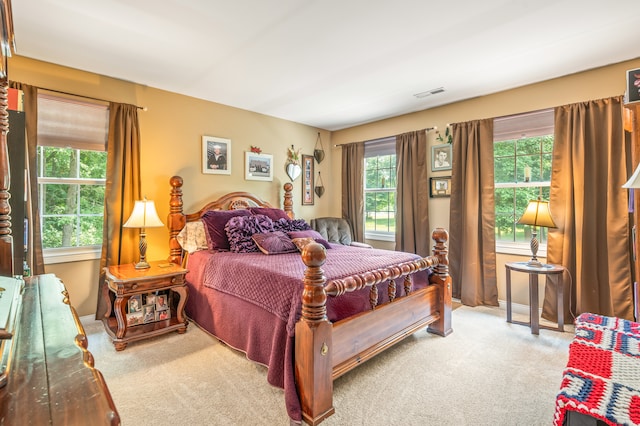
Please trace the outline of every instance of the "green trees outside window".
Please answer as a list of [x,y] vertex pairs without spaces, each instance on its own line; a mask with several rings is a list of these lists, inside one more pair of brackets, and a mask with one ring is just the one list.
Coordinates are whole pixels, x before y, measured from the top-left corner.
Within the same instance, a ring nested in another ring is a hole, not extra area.
[[395,233],[396,180],[396,154],[390,154],[365,158],[365,232]]

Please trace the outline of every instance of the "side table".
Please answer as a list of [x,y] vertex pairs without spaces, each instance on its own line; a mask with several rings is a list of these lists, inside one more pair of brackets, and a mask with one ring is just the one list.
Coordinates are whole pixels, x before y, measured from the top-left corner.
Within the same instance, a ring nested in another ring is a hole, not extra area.
[[[151,261],[148,269],[135,269],[134,263],[110,266],[104,269],[108,290],[103,295],[107,304],[107,312],[102,320],[106,330],[112,339],[117,351],[124,350],[129,342],[155,336],[176,330],[179,334],[186,333],[188,321],[184,315],[184,307],[189,294],[185,282],[185,276],[188,271],[179,265],[165,261]],[[114,301],[109,293],[115,294]]]
[[[509,262],[505,263],[506,271],[507,312],[507,322],[530,326],[532,334],[538,335],[541,328],[560,331],[564,331],[564,308],[563,299],[564,295],[562,279],[556,289],[557,293],[557,328],[545,326],[539,323],[538,283],[538,275],[562,275],[565,269],[562,265],[545,264],[540,267],[528,265],[528,262]],[[512,320],[511,274],[511,270],[530,274],[529,276],[530,321],[528,323]]]

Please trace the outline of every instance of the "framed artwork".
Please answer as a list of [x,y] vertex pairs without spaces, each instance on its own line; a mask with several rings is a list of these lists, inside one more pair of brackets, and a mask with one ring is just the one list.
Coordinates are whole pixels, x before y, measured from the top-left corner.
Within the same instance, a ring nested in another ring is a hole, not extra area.
[[445,177],[434,177],[430,178],[430,195],[432,198],[441,197],[451,197],[451,176],[447,176]]
[[636,69],[632,70],[627,70],[627,102],[629,103],[640,102],[640,69]]
[[203,173],[208,174],[222,174],[231,175],[231,140],[217,137],[207,136],[202,136],[202,161]]
[[273,156],[269,154],[265,154],[252,152],[245,152],[245,180],[273,181]]
[[132,313],[141,312],[142,310],[142,300],[141,295],[134,295],[129,298],[128,303],[128,313]]
[[444,144],[432,146],[432,151],[431,155],[432,163],[432,171],[451,170],[452,168],[451,164],[452,160],[452,145],[447,143],[448,144]]
[[314,205],[314,156],[310,155],[302,155],[303,182],[302,189],[302,205]]

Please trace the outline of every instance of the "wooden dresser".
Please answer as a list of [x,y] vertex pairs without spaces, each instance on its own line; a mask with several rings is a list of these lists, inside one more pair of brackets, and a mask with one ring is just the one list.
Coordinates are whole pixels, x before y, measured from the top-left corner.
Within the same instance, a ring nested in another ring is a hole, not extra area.
[[74,308],[70,305],[67,292],[61,281],[51,273],[26,279],[22,302],[22,308],[18,318],[6,385],[0,389],[0,425],[120,425],[120,419],[102,374],[94,368],[93,356],[87,349],[87,338]]

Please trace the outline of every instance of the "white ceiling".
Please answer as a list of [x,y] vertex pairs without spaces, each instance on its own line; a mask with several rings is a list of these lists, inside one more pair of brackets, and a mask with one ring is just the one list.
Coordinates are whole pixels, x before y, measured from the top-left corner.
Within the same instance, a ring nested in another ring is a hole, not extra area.
[[[335,130],[495,92],[630,59],[640,57],[640,16],[638,0],[446,0],[13,0],[12,5],[18,55],[38,59],[331,130]],[[446,92],[419,99],[413,95],[443,86]]]

